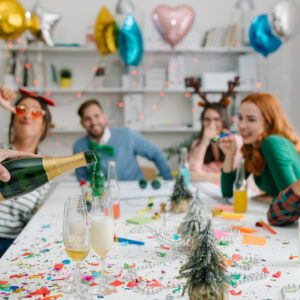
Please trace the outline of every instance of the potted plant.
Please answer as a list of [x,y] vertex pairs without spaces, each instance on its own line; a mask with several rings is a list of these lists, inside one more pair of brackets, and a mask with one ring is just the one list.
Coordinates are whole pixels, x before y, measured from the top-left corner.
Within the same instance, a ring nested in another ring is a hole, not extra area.
[[62,69],[60,72],[60,84],[61,88],[69,88],[71,87],[71,83],[72,73],[70,69]]
[[180,174],[177,175],[174,187],[173,192],[170,198],[171,202],[171,211],[175,213],[179,213],[186,212],[188,208],[190,199],[191,199],[193,195],[192,194],[185,185],[184,176]]

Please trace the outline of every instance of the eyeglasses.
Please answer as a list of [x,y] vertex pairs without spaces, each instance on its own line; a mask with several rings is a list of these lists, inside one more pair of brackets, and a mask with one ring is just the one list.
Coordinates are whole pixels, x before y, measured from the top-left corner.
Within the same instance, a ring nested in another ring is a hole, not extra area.
[[41,109],[39,109],[29,108],[22,105],[15,107],[16,111],[16,113],[15,113],[17,117],[22,117],[26,115],[27,111],[30,111],[33,119],[37,119],[45,115],[45,111]]

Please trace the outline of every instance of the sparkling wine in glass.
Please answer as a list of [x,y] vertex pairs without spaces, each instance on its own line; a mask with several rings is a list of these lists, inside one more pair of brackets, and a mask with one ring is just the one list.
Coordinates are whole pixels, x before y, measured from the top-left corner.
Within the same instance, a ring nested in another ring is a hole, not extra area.
[[88,219],[88,215],[85,200],[82,196],[78,196],[74,197],[71,197],[65,202],[64,211],[63,237],[65,250],[67,254],[71,259],[74,265],[73,276],[75,280],[75,292],[73,288],[72,299],[81,299],[80,290],[80,277],[79,268],[82,261],[86,258],[89,253],[90,249],[90,239]]
[[92,212],[91,217],[91,244],[93,249],[100,258],[101,262],[100,266],[101,268],[101,273],[100,280],[96,283],[98,285],[91,288],[90,292],[94,294],[100,294],[107,289],[105,285],[106,282],[104,274],[105,270],[104,263],[104,259],[107,254],[111,249],[113,245],[114,235],[114,227],[112,211],[111,202],[107,195],[100,197],[94,197]]

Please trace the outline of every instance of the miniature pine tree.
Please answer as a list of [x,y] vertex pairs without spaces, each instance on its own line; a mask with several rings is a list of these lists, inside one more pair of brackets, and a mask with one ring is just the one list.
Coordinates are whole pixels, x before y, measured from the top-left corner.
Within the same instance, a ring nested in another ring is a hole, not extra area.
[[185,185],[184,176],[180,174],[176,177],[176,179],[172,195],[171,196],[171,202],[173,202],[177,205],[183,200],[192,198],[192,194]]
[[215,237],[212,231],[211,219],[207,223],[202,235],[194,236],[195,240],[193,249],[190,255],[187,263],[182,266],[179,272],[180,274],[178,278],[187,278],[187,283],[183,290],[183,296],[188,288],[189,297],[194,300],[199,299],[222,299],[224,294],[225,288],[227,284],[226,272],[224,267],[223,260],[217,249],[216,244]]
[[188,211],[185,217],[183,222],[180,226],[179,231],[185,243],[190,247],[192,247],[192,244],[194,240],[195,240],[194,235],[198,235],[202,234],[202,233],[205,228],[205,224],[207,223],[208,215],[199,197],[199,193],[197,192],[196,196],[194,197],[190,203]]

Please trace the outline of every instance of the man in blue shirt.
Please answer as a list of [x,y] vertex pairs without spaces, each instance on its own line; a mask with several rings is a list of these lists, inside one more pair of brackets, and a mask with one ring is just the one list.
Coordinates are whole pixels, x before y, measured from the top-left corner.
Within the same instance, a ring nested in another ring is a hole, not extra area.
[[[81,119],[81,125],[87,130],[87,136],[85,136],[76,141],[73,147],[73,154],[78,153],[89,149],[89,141],[97,142],[101,146],[106,145],[114,148],[114,154],[110,156],[100,149],[98,150],[100,154],[102,169],[107,178],[108,161],[112,160],[116,161],[116,167],[119,180],[139,180],[143,178],[143,173],[137,162],[137,154],[154,162],[164,180],[170,180],[172,178],[166,157],[160,149],[149,141],[141,134],[129,128],[124,127],[110,128],[107,127],[107,117],[100,104],[97,100],[88,100],[81,105],[78,110],[78,114]],[[84,167],[76,169],[76,176],[79,181],[80,179],[89,180],[89,172],[88,167]]]

